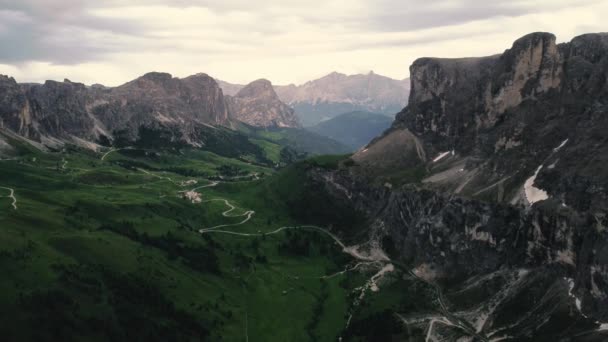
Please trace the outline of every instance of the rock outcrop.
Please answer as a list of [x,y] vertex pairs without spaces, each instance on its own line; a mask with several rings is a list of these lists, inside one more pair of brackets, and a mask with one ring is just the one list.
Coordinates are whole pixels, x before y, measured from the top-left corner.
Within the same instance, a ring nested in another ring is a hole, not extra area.
[[227,100],[230,112],[233,118],[240,121],[256,127],[298,127],[300,126],[292,108],[281,101],[277,95],[270,81],[262,79],[253,82],[243,88],[233,97],[227,96]]

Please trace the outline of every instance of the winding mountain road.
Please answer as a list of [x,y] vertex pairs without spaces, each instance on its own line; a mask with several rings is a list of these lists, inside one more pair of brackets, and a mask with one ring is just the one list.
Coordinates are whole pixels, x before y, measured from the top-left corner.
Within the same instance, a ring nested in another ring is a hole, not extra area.
[[428,329],[426,341],[428,341],[430,336],[432,336],[432,332],[434,325],[433,323],[440,323],[458,328],[470,336],[475,338],[480,341],[489,342],[489,338],[480,332],[479,332],[466,320],[461,318],[450,312],[446,304],[443,296],[443,292],[440,286],[419,276],[412,271],[406,268],[405,265],[395,262],[396,265],[407,271],[408,274],[416,279],[425,283],[433,287],[436,293],[438,304],[439,302],[441,316],[428,316],[427,319],[431,319]]
[[[348,246],[335,235],[328,230],[324,228],[312,225],[290,226],[284,226],[269,232],[261,233],[246,233],[220,229],[220,228],[240,226],[248,222],[256,212],[249,210],[242,214],[236,215],[230,214],[237,208],[225,199],[212,199],[204,202],[221,201],[229,208],[222,213],[223,217],[246,217],[240,222],[232,224],[225,224],[199,230],[199,234],[207,234],[211,233],[232,235],[246,237],[260,237],[278,234],[287,230],[310,230],[320,232],[330,237],[341,249],[345,253],[360,261],[352,267],[348,267],[342,271],[319,278],[324,279],[330,279],[339,275],[356,269],[361,266],[366,265],[377,264],[381,267],[379,272],[373,275],[369,281],[362,287],[357,289],[361,290],[360,300],[367,290],[378,291],[376,281],[386,273],[394,271],[393,263],[417,279],[432,286],[435,290],[440,307],[440,315],[436,315],[432,317],[428,317],[429,323],[425,341],[430,341],[433,337],[434,327],[438,324],[452,326],[461,330],[470,336],[485,342],[490,341],[487,337],[474,329],[469,322],[455,315],[449,311],[444,301],[441,289],[438,285],[419,277],[411,270],[397,262],[394,262],[381,251],[377,251],[372,248],[368,254],[360,253],[360,245]],[[212,183],[208,185],[197,188],[198,189],[217,185]],[[348,320],[347,327],[352,317],[352,311]]]
[[213,199],[211,200],[204,201],[204,203],[211,202],[220,201],[224,203],[229,209],[223,212],[221,216],[230,218],[235,217],[246,217],[243,221],[237,223],[229,224],[224,224],[211,227],[207,228],[203,228],[198,231],[202,234],[210,232],[218,232],[217,229],[226,227],[235,226],[239,226],[246,223],[252,218],[256,211],[249,210],[241,214],[229,214],[236,209],[236,206],[232,205],[228,200],[224,199]]
[[12,206],[14,210],[16,210],[18,209],[17,204],[17,198],[15,197],[15,193],[14,189],[6,187],[1,187],[0,185],[0,189],[4,189],[9,191],[11,193],[7,196],[1,196],[4,197],[11,198],[12,200]]

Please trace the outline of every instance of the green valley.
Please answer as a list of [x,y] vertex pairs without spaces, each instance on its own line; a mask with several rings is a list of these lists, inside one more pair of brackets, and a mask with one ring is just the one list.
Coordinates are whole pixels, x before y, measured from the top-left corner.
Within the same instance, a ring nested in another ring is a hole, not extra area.
[[[346,253],[337,236],[356,236],[353,231],[364,226],[351,208],[330,204],[321,191],[309,191],[305,169],[311,166],[337,167],[342,157],[321,157],[298,163],[278,171],[266,165],[243,158],[229,158],[199,149],[147,149],[135,147],[108,148],[98,153],[72,146],[53,152],[42,152],[19,140],[9,140],[17,148],[12,157],[0,160],[0,268],[5,276],[0,281],[3,324],[0,333],[11,340],[140,340],[163,341],[203,340],[300,341],[334,341],[345,332],[351,312],[358,312],[352,298],[370,290],[364,286],[383,264],[378,261],[361,261]],[[323,227],[333,227],[333,232],[325,231]]]

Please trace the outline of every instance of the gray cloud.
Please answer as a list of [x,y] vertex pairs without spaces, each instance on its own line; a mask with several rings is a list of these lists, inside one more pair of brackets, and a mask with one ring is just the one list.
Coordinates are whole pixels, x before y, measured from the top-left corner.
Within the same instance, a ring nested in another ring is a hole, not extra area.
[[[411,51],[428,52],[421,48],[473,37],[502,34],[501,24],[493,25],[491,21],[507,22],[512,18],[553,12],[599,2],[603,0],[514,0],[510,1],[466,0],[267,0],[262,2],[246,0],[21,0],[0,0],[0,64],[22,66],[30,62],[50,63],[56,66],[74,66],[88,62],[99,62],[127,69],[125,59],[130,58],[129,63],[147,62],[150,66],[174,67],[175,63],[187,64],[198,59],[223,69],[221,58],[234,59],[244,55],[247,63],[258,69],[267,67],[260,61],[273,59],[272,67],[290,64],[289,59],[316,56],[311,60],[320,65],[326,62],[322,55],[367,51],[376,50],[412,47]],[[528,22],[535,30],[536,22]],[[473,23],[484,19],[484,24]]]
[[22,0],[17,2],[0,0],[0,45],[6,48],[0,49],[0,62],[17,63],[32,61],[42,61],[63,64],[74,64],[99,59],[105,54],[114,52],[118,44],[107,41],[91,41],[86,33],[92,32],[128,35],[145,35],[146,28],[127,21],[108,18],[103,18],[91,15],[87,12],[92,2],[77,0],[50,0],[44,1]]

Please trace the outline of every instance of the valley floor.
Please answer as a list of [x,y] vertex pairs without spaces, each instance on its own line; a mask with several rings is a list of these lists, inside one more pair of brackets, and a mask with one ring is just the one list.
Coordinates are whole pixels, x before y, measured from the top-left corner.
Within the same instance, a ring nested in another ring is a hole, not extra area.
[[[287,341],[335,341],[345,334],[347,326],[378,310],[368,308],[370,301],[385,285],[393,284],[389,261],[351,247],[325,228],[294,221],[269,189],[268,177],[274,170],[192,149],[182,155],[125,149],[98,153],[77,149],[52,153],[44,153],[24,147],[18,156],[0,161],[0,269],[5,276],[0,280],[0,334],[11,340],[126,340],[136,336],[138,340],[197,340],[201,337],[212,340]],[[239,171],[235,174],[223,174],[226,169]]]

